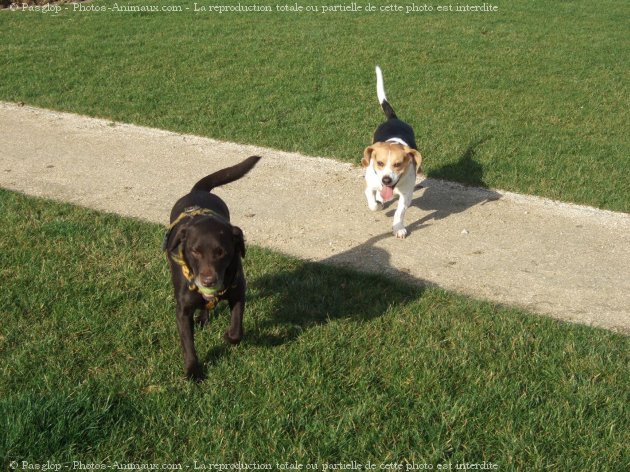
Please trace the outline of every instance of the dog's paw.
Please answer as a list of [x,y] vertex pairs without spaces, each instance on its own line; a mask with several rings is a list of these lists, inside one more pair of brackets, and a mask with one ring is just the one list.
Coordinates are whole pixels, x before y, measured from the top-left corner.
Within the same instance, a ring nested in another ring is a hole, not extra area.
[[408,233],[406,229],[403,225],[395,225],[393,228],[393,232],[394,236],[398,239],[405,239]]
[[224,339],[226,342],[230,344],[235,345],[239,344],[241,341],[242,336],[238,335],[236,336],[232,336],[229,331],[226,331],[224,335]]
[[198,362],[194,362],[186,367],[186,375],[189,380],[193,381],[198,383],[204,381],[204,374],[202,369]]
[[383,208],[383,204],[380,202],[371,202],[367,204],[369,205],[368,206],[371,211],[375,211],[379,210]]

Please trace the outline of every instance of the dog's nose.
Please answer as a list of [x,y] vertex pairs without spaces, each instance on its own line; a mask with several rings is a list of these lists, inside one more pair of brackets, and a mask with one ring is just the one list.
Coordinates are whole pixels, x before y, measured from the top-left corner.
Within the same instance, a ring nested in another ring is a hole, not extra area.
[[392,178],[388,176],[384,176],[382,179],[382,183],[385,185],[391,185],[392,181]]
[[202,275],[201,274],[200,279],[201,284],[205,287],[212,287],[216,285],[217,281],[217,277],[214,275]]

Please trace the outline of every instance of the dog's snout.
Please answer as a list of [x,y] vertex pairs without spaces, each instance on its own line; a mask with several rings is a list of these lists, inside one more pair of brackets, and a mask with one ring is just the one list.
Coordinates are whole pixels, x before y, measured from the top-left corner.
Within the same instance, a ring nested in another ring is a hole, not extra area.
[[204,287],[211,287],[215,286],[217,282],[217,278],[216,275],[200,275],[199,280]]
[[392,183],[392,178],[389,176],[384,176],[382,179],[382,183],[385,185],[391,185]]

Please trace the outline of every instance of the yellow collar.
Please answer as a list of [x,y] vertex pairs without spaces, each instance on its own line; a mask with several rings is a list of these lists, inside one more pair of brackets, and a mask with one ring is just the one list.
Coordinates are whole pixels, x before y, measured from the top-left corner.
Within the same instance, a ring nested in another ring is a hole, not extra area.
[[[163,250],[165,250],[170,233],[174,227],[187,217],[192,217],[202,215],[212,216],[223,220],[227,220],[224,216],[212,210],[196,206],[185,209],[169,226],[165,234],[163,242]],[[172,260],[181,268],[183,276],[188,282],[188,289],[191,291],[199,291],[194,279],[192,272],[184,258],[182,245],[180,243],[176,253],[169,253]],[[217,292],[217,296],[213,296],[207,300],[206,309],[213,309],[218,303],[218,297],[226,293],[227,289]]]
[[225,217],[215,211],[197,206],[187,207],[182,213],[181,212],[178,216],[168,227],[165,240],[165,243],[171,230],[185,218],[197,216],[202,215],[212,216],[224,221],[228,221]]

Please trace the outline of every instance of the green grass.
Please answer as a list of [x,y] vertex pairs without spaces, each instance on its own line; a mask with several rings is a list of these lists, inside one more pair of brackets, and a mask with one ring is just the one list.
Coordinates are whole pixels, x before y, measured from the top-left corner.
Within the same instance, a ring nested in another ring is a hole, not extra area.
[[[388,95],[399,115],[415,126],[429,176],[538,195],[621,211],[630,212],[630,134],[629,87],[630,39],[627,28],[630,3],[609,0],[596,3],[584,0],[553,2],[537,0],[522,2],[498,1],[498,13],[430,13],[422,14],[350,13],[310,14],[270,13],[83,13],[64,11],[58,15],[0,11],[2,79],[0,83],[0,99],[129,122],[357,162],[382,116],[375,97],[374,63],[383,67]],[[193,2],[182,0],[177,5],[192,7]],[[155,5],[173,4],[156,0]]]
[[0,450],[0,469],[15,461],[43,462],[170,463],[298,462],[303,464],[345,461],[430,464],[496,463],[500,470],[625,471],[630,465],[630,397],[630,339],[614,333],[533,316],[519,310],[476,301],[432,288],[421,289],[383,278],[296,260],[256,247],[249,247],[245,266],[249,287],[245,321],[246,337],[240,347],[228,347],[220,340],[230,315],[223,305],[210,325],[196,334],[196,347],[208,373],[201,386],[185,381],[166,260],[160,249],[163,227],[33,198],[2,190],[0,194]]

